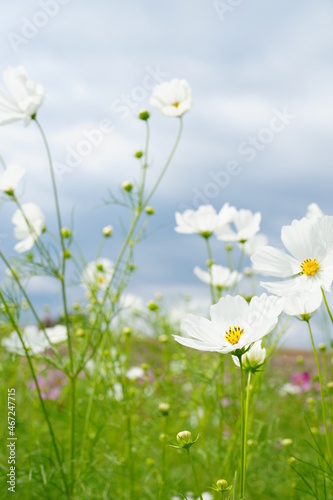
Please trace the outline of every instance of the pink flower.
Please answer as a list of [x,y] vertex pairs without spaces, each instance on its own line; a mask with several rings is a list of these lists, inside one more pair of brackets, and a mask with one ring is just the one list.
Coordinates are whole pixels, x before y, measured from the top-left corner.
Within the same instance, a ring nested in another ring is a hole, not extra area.
[[310,390],[312,386],[311,377],[310,373],[308,372],[305,372],[301,373],[296,373],[292,375],[291,380],[292,384],[298,386],[301,390],[302,392],[306,392]]

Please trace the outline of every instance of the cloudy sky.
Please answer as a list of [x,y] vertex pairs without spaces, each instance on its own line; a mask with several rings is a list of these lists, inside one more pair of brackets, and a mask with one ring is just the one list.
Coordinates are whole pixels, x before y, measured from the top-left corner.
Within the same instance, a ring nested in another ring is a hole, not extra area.
[[[184,118],[184,132],[180,146],[161,188],[152,200],[157,215],[151,222],[151,235],[139,247],[136,254],[138,270],[131,285],[132,291],[150,299],[154,293],[204,295],[208,292],[204,285],[198,284],[192,272],[194,265],[204,265],[206,257],[202,243],[196,237],[177,235],[174,231],[174,212],[209,202],[218,209],[226,200],[236,206],[262,212],[262,231],[268,234],[271,244],[278,244],[281,226],[303,216],[309,203],[316,201],[326,213],[332,214],[332,187],[333,65],[333,3],[329,0],[222,1],[172,0],[168,2],[85,0],[2,0],[0,22],[2,40],[0,51],[2,67],[24,65],[32,79],[43,84],[47,92],[47,98],[39,113],[39,119],[46,131],[58,172],[59,189],[64,221],[68,226],[72,207],[75,207],[76,235],[88,259],[93,260],[103,225],[111,224],[115,226],[115,236],[105,250],[105,256],[114,259],[122,237],[121,223],[127,224],[126,213],[101,204],[109,189],[116,191],[123,180],[137,178],[137,164],[132,153],[144,144],[144,126],[135,116],[141,108],[148,106],[152,87],[160,81],[178,77],[187,79],[193,90],[194,107]],[[34,201],[44,209],[49,228],[56,227],[45,152],[35,125],[25,128],[20,123],[0,128],[0,152],[6,163],[19,163],[28,169],[21,201]],[[155,180],[176,137],[178,122],[153,111],[151,119],[152,137],[149,174],[150,185]],[[106,120],[112,125],[111,132],[103,134],[103,141],[69,168],[68,156],[88,134]],[[10,252],[14,242],[10,218],[14,207],[2,205],[0,230],[2,246]],[[35,299],[52,303],[54,290],[49,283],[39,281],[34,288]],[[223,247],[215,246],[216,259],[223,263]],[[231,162],[237,166],[235,176],[227,174]]]

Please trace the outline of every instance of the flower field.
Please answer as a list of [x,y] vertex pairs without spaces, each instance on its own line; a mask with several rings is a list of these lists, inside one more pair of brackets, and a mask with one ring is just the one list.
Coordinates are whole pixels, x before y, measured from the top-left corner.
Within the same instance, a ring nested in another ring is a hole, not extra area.
[[[153,202],[181,144],[181,135],[192,110],[192,89],[185,79],[173,79],[155,86],[148,106],[136,116],[145,132],[144,145],[133,154],[139,170],[136,182],[123,180],[118,192],[110,192],[105,204],[124,208],[127,225],[119,253],[110,245],[115,232],[112,225],[101,227],[94,260],[88,260],[76,239],[76,230],[70,215],[61,205],[50,145],[38,116],[45,97],[44,87],[31,81],[23,67],[8,68],[4,73],[4,85],[0,89],[0,126],[18,121],[34,129],[45,158],[56,223],[50,228],[44,210],[32,201],[21,203],[22,185],[26,171],[24,165],[7,164],[1,156],[0,185],[1,201],[11,207],[13,231],[16,242],[9,254],[0,248],[3,275],[0,292],[1,380],[3,434],[5,443],[0,452],[4,499],[17,492],[21,498],[70,499],[190,500],[229,499],[333,499],[333,367],[332,346],[333,216],[325,213],[313,202],[302,218],[282,227],[280,246],[269,245],[267,237],[259,231],[263,214],[225,202],[217,208],[209,204],[175,213],[175,228],[181,244],[191,249],[192,240],[200,241],[205,265],[192,270],[206,292],[208,307],[193,296],[165,298],[158,292],[148,301],[129,292],[133,273],[141,270],[134,250],[149,233],[150,219],[156,216]],[[174,143],[161,168],[150,164],[152,108],[177,124]],[[31,283],[35,278],[52,280],[61,298],[61,314],[41,309],[31,296]],[[280,347],[289,331],[297,325],[298,335],[309,338],[312,351],[287,350]],[[152,168],[159,168],[154,183],[147,183]],[[68,298],[74,287],[79,297],[74,302]]]

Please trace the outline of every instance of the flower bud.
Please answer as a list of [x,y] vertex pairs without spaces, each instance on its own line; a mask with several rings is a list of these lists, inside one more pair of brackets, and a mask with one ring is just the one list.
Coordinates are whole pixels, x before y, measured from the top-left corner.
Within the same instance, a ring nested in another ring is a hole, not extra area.
[[102,231],[104,236],[106,237],[110,237],[112,235],[113,231],[113,227],[110,225],[108,225],[104,227]]
[[131,192],[133,188],[133,184],[132,183],[128,181],[124,181],[122,184],[122,186],[123,190],[127,192]]
[[157,303],[155,301],[151,300],[146,304],[148,309],[151,311],[155,311],[159,309],[159,307]]
[[230,244],[226,244],[225,249],[227,252],[231,252],[233,250],[233,246]]
[[158,409],[160,413],[164,416],[168,416],[168,415],[170,411],[170,405],[167,403],[163,403],[163,402],[159,404]]
[[167,441],[167,435],[165,433],[161,433],[159,437],[159,440],[164,443],[165,442]]
[[167,335],[165,334],[161,334],[158,339],[159,341],[159,342],[163,343],[167,343],[169,339]]
[[292,456],[291,455],[288,459],[288,464],[291,465],[295,463],[296,462],[296,458]]
[[130,327],[124,327],[123,329],[123,333],[125,337],[130,337],[132,333],[132,328]]
[[78,328],[76,331],[76,336],[78,337],[82,337],[84,334],[84,330],[82,328]]
[[180,446],[181,447],[185,447],[192,443],[192,435],[190,431],[184,430],[186,431],[182,431],[177,434],[177,441]]
[[286,439],[282,439],[281,442],[282,446],[284,447],[288,447],[292,445],[293,443],[292,439],[288,438],[284,438]]
[[319,343],[318,346],[319,351],[324,352],[326,352],[326,344],[324,343]]
[[145,211],[147,215],[153,215],[155,212],[154,208],[151,206],[146,206]]
[[215,263],[214,259],[210,259],[206,261],[206,266],[209,268],[211,268]]
[[297,356],[296,360],[297,364],[301,366],[302,365],[304,364],[304,359],[302,355],[298,355],[300,356]]
[[139,116],[138,114],[140,120],[147,121],[149,119],[150,115],[148,111],[149,110],[144,109],[139,112]]
[[142,158],[143,154],[144,154],[142,150],[137,150],[134,154],[135,158],[139,159]]
[[63,252],[63,257],[64,259],[68,259],[71,258],[71,252],[67,249],[66,248]]
[[69,238],[72,234],[71,230],[69,228],[65,227],[64,227],[62,228],[61,229],[61,237],[64,239]]
[[155,465],[155,461],[154,459],[149,457],[149,459],[148,457],[145,461],[145,465],[148,467],[151,467]]
[[228,489],[228,482],[224,479],[219,479],[216,483],[216,485],[219,491],[224,491]]

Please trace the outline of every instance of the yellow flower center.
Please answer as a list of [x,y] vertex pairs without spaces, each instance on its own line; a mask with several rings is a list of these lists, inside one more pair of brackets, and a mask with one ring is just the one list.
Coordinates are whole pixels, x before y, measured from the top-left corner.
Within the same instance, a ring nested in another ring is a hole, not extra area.
[[173,107],[178,108],[180,103],[177,101],[173,103],[172,106],[175,106]]
[[302,269],[301,274],[305,274],[307,276],[314,276],[317,272],[318,271],[320,266],[316,259],[309,259],[307,258],[302,262],[301,267]]
[[229,329],[225,331],[225,338],[230,344],[234,345],[238,343],[240,338],[244,333],[244,328],[242,328],[239,326],[235,326],[233,327],[229,326]]
[[103,284],[105,281],[105,277],[103,276],[98,276],[97,279],[97,283],[99,284]]

